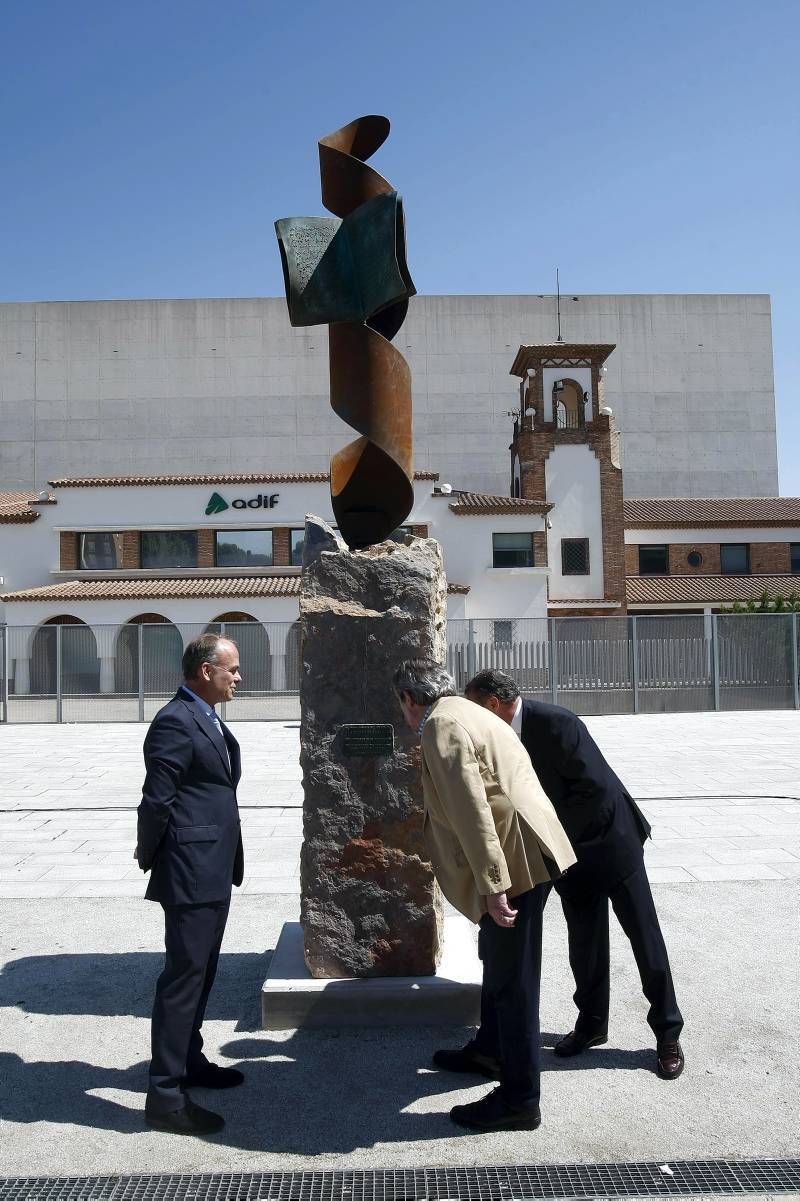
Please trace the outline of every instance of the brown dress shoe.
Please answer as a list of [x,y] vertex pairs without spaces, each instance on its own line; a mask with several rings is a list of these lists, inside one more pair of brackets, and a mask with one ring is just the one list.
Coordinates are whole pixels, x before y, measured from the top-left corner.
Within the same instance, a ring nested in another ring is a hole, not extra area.
[[580,1054],[589,1048],[607,1043],[608,1039],[606,1031],[598,1031],[592,1034],[575,1029],[556,1043],[553,1049],[555,1054],[561,1057],[570,1057]]
[[678,1041],[662,1041],[657,1044],[657,1073],[662,1079],[673,1080],[680,1076],[684,1068],[685,1062],[681,1046]]

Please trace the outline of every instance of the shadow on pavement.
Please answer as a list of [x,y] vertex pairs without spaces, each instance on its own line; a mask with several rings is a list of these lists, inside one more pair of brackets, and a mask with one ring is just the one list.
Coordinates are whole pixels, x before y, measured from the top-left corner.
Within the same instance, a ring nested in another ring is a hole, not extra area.
[[[60,954],[24,957],[7,962],[0,973],[0,1005],[17,1007],[27,1012],[59,1016],[121,1016],[150,1017],[156,980],[164,965],[164,955],[150,952],[131,952],[118,954]],[[224,953],[220,956],[217,977],[208,1010],[208,1019],[237,1021],[237,1029],[253,1029],[259,1026],[259,998],[273,950],[261,953]],[[242,1021],[242,1013],[247,1013],[250,1021]]]
[[[226,1117],[227,1126],[213,1141],[236,1149],[306,1155],[344,1153],[377,1144],[468,1137],[449,1122],[448,1111],[457,1100],[476,1099],[495,1085],[479,1077],[446,1073],[431,1068],[431,1055],[436,1048],[462,1046],[472,1033],[463,1027],[302,1029],[285,1035],[259,1031],[258,999],[271,952],[222,954],[207,1019],[232,1023],[235,1030],[253,1033],[220,1047],[227,1063],[240,1061],[246,1076],[244,1086],[228,1091],[192,1090],[195,1100]],[[126,1069],[103,1067],[79,1060],[25,1061],[15,1053],[0,1054],[0,1118],[19,1123],[41,1122],[134,1134],[148,1132],[143,1113],[148,1064],[139,1062]],[[156,978],[164,960],[160,954],[144,953],[27,956],[7,964],[0,977],[0,1003],[28,1012],[59,1016],[149,1017]],[[627,1071],[654,1070],[654,1049],[597,1048],[572,1060],[557,1059],[550,1049],[561,1034],[543,1033],[542,1073],[615,1068]],[[135,1107],[92,1094],[104,1088],[139,1094]]]

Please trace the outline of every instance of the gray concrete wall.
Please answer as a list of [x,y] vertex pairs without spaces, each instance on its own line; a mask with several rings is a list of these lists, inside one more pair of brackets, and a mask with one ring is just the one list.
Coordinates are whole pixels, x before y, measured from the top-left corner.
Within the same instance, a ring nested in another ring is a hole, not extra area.
[[[282,298],[0,304],[0,486],[41,487],[49,477],[75,474],[271,470],[327,470],[330,454],[350,438],[327,404],[326,329],[291,330]],[[621,429],[627,495],[766,495],[778,493],[769,297],[758,295],[567,295],[562,302],[562,330],[566,341],[616,342],[606,379],[606,396]],[[517,402],[517,384],[507,373],[519,344],[552,341],[555,335],[553,296],[429,296],[415,298],[396,343],[410,361],[414,383],[416,468],[438,470],[443,481],[478,490],[508,492],[510,420],[505,414]]]

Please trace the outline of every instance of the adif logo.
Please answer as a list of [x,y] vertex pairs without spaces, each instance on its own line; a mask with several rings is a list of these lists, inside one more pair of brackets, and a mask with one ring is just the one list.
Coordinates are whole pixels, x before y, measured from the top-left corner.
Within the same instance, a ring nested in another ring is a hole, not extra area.
[[221,513],[228,509],[229,505],[217,491],[212,493],[205,510],[205,515],[212,515]]

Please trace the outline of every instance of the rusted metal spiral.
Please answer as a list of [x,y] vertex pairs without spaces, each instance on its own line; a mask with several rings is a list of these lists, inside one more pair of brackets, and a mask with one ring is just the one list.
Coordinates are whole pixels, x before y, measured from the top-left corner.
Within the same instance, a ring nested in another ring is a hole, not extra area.
[[385,141],[391,125],[385,117],[372,115],[359,118],[318,141],[323,204],[338,218],[290,218],[276,222],[292,325],[329,324],[331,408],[361,436],[332,457],[330,475],[333,513],[344,538],[350,547],[363,547],[383,540],[406,519],[413,505],[412,424],[411,381],[407,362],[390,342],[405,320],[409,297],[416,293],[406,262],[404,213],[401,199],[390,183],[365,162]]

